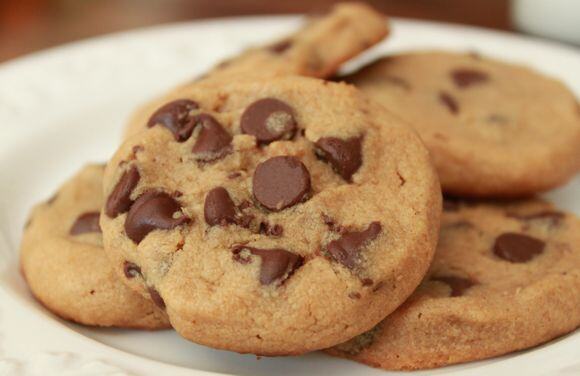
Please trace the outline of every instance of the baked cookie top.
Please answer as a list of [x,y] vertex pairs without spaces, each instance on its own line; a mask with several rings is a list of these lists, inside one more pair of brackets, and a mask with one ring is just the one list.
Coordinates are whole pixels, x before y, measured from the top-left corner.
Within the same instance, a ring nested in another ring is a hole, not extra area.
[[104,165],[87,165],[61,187],[51,199],[38,205],[33,209],[23,235],[21,247],[21,270],[32,292],[38,300],[52,312],[65,319],[88,325],[152,329],[169,327],[165,313],[149,301],[120,282],[117,275],[111,267],[102,247],[102,237],[99,224],[99,212],[102,205],[102,182]]
[[574,96],[562,83],[523,66],[512,65],[477,55],[445,52],[418,52],[385,57],[343,79],[352,83],[400,117],[413,125],[431,152],[445,192],[464,196],[487,197],[515,197],[549,189],[564,183],[577,172],[580,165],[580,108]]
[[149,118],[150,129],[129,139],[112,158],[106,170],[104,188],[107,199],[101,220],[106,248],[118,271],[126,261],[141,267],[141,278],[126,279],[127,283],[166,306],[173,326],[186,338],[213,347],[260,354],[298,354],[338,343],[371,328],[401,303],[413,291],[425,273],[435,248],[440,210],[440,187],[428,154],[418,137],[405,125],[348,85],[300,77],[288,77],[267,80],[191,86],[177,92]]
[[[195,80],[194,85],[201,81],[208,82],[230,81],[234,80],[291,75],[297,75],[320,78],[325,78],[334,74],[344,62],[366,50],[382,40],[389,32],[389,25],[385,16],[377,12],[367,5],[359,3],[342,3],[334,6],[328,14],[310,18],[299,30],[283,39],[265,46],[253,48],[218,64],[208,72]],[[145,105],[134,113],[125,131],[126,137],[144,130],[144,126],[153,112],[174,93],[170,93]],[[183,90],[182,86],[176,90]]]
[[331,350],[332,354],[350,358],[374,366],[389,369],[413,369],[428,368],[491,357],[538,345],[577,328],[580,324],[580,220],[572,214],[565,213],[542,201],[534,200],[505,204],[447,202],[442,219],[440,239],[429,275],[407,302],[371,331]]

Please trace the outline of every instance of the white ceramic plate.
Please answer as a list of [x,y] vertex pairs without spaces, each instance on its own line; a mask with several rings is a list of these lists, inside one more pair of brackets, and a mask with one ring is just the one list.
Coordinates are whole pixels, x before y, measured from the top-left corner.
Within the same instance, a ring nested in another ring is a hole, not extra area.
[[[0,373],[46,374],[176,374],[203,375],[221,373],[244,375],[289,374],[380,375],[387,372],[318,354],[284,358],[261,358],[213,350],[187,342],[171,331],[153,332],[89,329],[62,321],[50,314],[31,298],[19,273],[17,252],[23,223],[32,204],[47,197],[69,176],[88,161],[105,161],[116,148],[126,118],[136,105],[183,81],[201,73],[221,59],[231,55],[252,44],[261,43],[288,32],[298,25],[298,19],[291,17],[268,17],[208,21],[159,27],[86,41],[32,55],[0,66]],[[358,61],[365,61],[380,53],[412,49],[439,48],[476,51],[508,60],[527,64],[566,81],[576,93],[580,95],[580,52],[560,46],[486,30],[422,22],[396,20],[392,38]],[[538,348],[490,360],[429,371],[428,374],[449,374],[484,375],[504,373],[580,375],[580,331]],[[563,207],[580,214],[580,178],[547,196]]]

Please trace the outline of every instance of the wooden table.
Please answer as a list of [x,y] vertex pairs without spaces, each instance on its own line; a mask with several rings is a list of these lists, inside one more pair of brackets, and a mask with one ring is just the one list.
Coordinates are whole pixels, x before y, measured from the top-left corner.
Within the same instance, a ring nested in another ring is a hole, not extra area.
[[[263,0],[0,0],[0,61],[10,59],[33,51],[68,42],[101,34],[156,24],[205,18],[241,15],[302,13],[321,12],[337,1],[329,0],[293,0],[289,1]],[[395,16],[460,23],[506,30],[511,30],[509,18],[509,0],[367,0],[369,4],[389,15]]]

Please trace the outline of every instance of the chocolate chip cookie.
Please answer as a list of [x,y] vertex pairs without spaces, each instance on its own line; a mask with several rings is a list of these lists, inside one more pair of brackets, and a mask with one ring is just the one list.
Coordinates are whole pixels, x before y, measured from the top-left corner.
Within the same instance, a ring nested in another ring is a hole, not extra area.
[[[230,81],[241,78],[245,79],[284,75],[298,75],[323,78],[333,75],[343,63],[381,41],[389,33],[389,26],[385,16],[377,12],[367,5],[360,3],[343,3],[335,5],[327,15],[311,18],[303,27],[293,34],[277,42],[258,48],[254,48],[219,64],[207,73],[196,80],[194,84],[201,81],[208,82]],[[152,102],[135,112],[125,131],[126,136],[142,131],[152,112],[158,108],[160,103],[168,102],[165,97]]]
[[456,195],[482,197],[510,197],[527,195],[563,184],[578,171],[580,164],[580,111],[575,97],[562,83],[525,67],[500,62],[474,54],[464,54],[441,52],[418,52],[386,57],[345,78],[415,127],[431,152],[445,192]]
[[[24,232],[21,247],[21,270],[32,292],[38,300],[52,312],[65,319],[88,325],[151,329],[164,328],[170,326],[165,313],[148,300],[121,283],[110,265],[102,247],[102,238],[99,223],[99,212],[102,205],[102,182],[104,166],[88,165],[61,187],[57,194],[47,202],[37,205],[33,210]],[[125,269],[128,274],[138,273],[138,270]]]
[[440,240],[429,275],[407,302],[374,329],[328,351],[332,354],[386,369],[413,369],[428,368],[492,357],[538,345],[576,329],[580,324],[580,220],[573,215],[555,209],[552,205],[539,201],[529,201],[510,204],[471,204],[449,203],[442,219]]
[[303,77],[278,78],[192,86],[177,92],[151,115],[149,128],[126,141],[109,162],[104,181],[106,200],[101,218],[106,250],[117,270],[127,264],[142,271],[134,277],[121,276],[131,286],[166,309],[174,328],[186,338],[203,345],[240,352],[270,355],[297,354],[338,344],[374,326],[408,297],[421,280],[431,260],[437,238],[440,212],[440,186],[425,147],[409,128],[351,86]]

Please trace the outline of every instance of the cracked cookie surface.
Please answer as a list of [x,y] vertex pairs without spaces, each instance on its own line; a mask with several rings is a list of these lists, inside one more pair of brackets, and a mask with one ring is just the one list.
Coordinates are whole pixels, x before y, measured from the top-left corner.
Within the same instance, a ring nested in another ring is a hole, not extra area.
[[371,331],[346,343],[328,350],[332,354],[386,369],[414,369],[429,368],[492,357],[535,346],[576,329],[580,324],[580,220],[572,214],[558,210],[548,203],[534,200],[505,204],[448,202],[442,218],[439,244],[427,278],[403,305]]
[[119,281],[119,277],[110,265],[102,247],[102,238],[99,222],[99,213],[103,202],[102,185],[104,165],[88,165],[63,185],[52,199],[38,205],[33,209],[23,235],[21,247],[21,270],[30,288],[39,301],[51,311],[63,318],[87,325],[147,329],[168,328],[169,323],[165,313],[154,305],[150,300],[144,298]]
[[351,86],[302,77],[291,77],[214,85],[190,86],[176,93],[154,113],[151,128],[129,139],[110,160],[105,175],[106,214],[101,217],[106,249],[117,270],[127,264],[140,267],[139,277],[124,279],[132,287],[165,307],[175,329],[188,340],[217,348],[268,355],[298,354],[334,345],[371,328],[409,296],[426,272],[435,247],[441,205],[440,188],[426,149],[410,129]]
[[580,167],[580,108],[575,97],[562,83],[523,66],[512,65],[474,54],[464,54],[444,52],[418,52],[385,57],[344,78],[409,123],[416,129],[430,151],[439,174],[444,192],[461,196],[484,197],[508,197],[525,196],[561,185],[577,173]]

